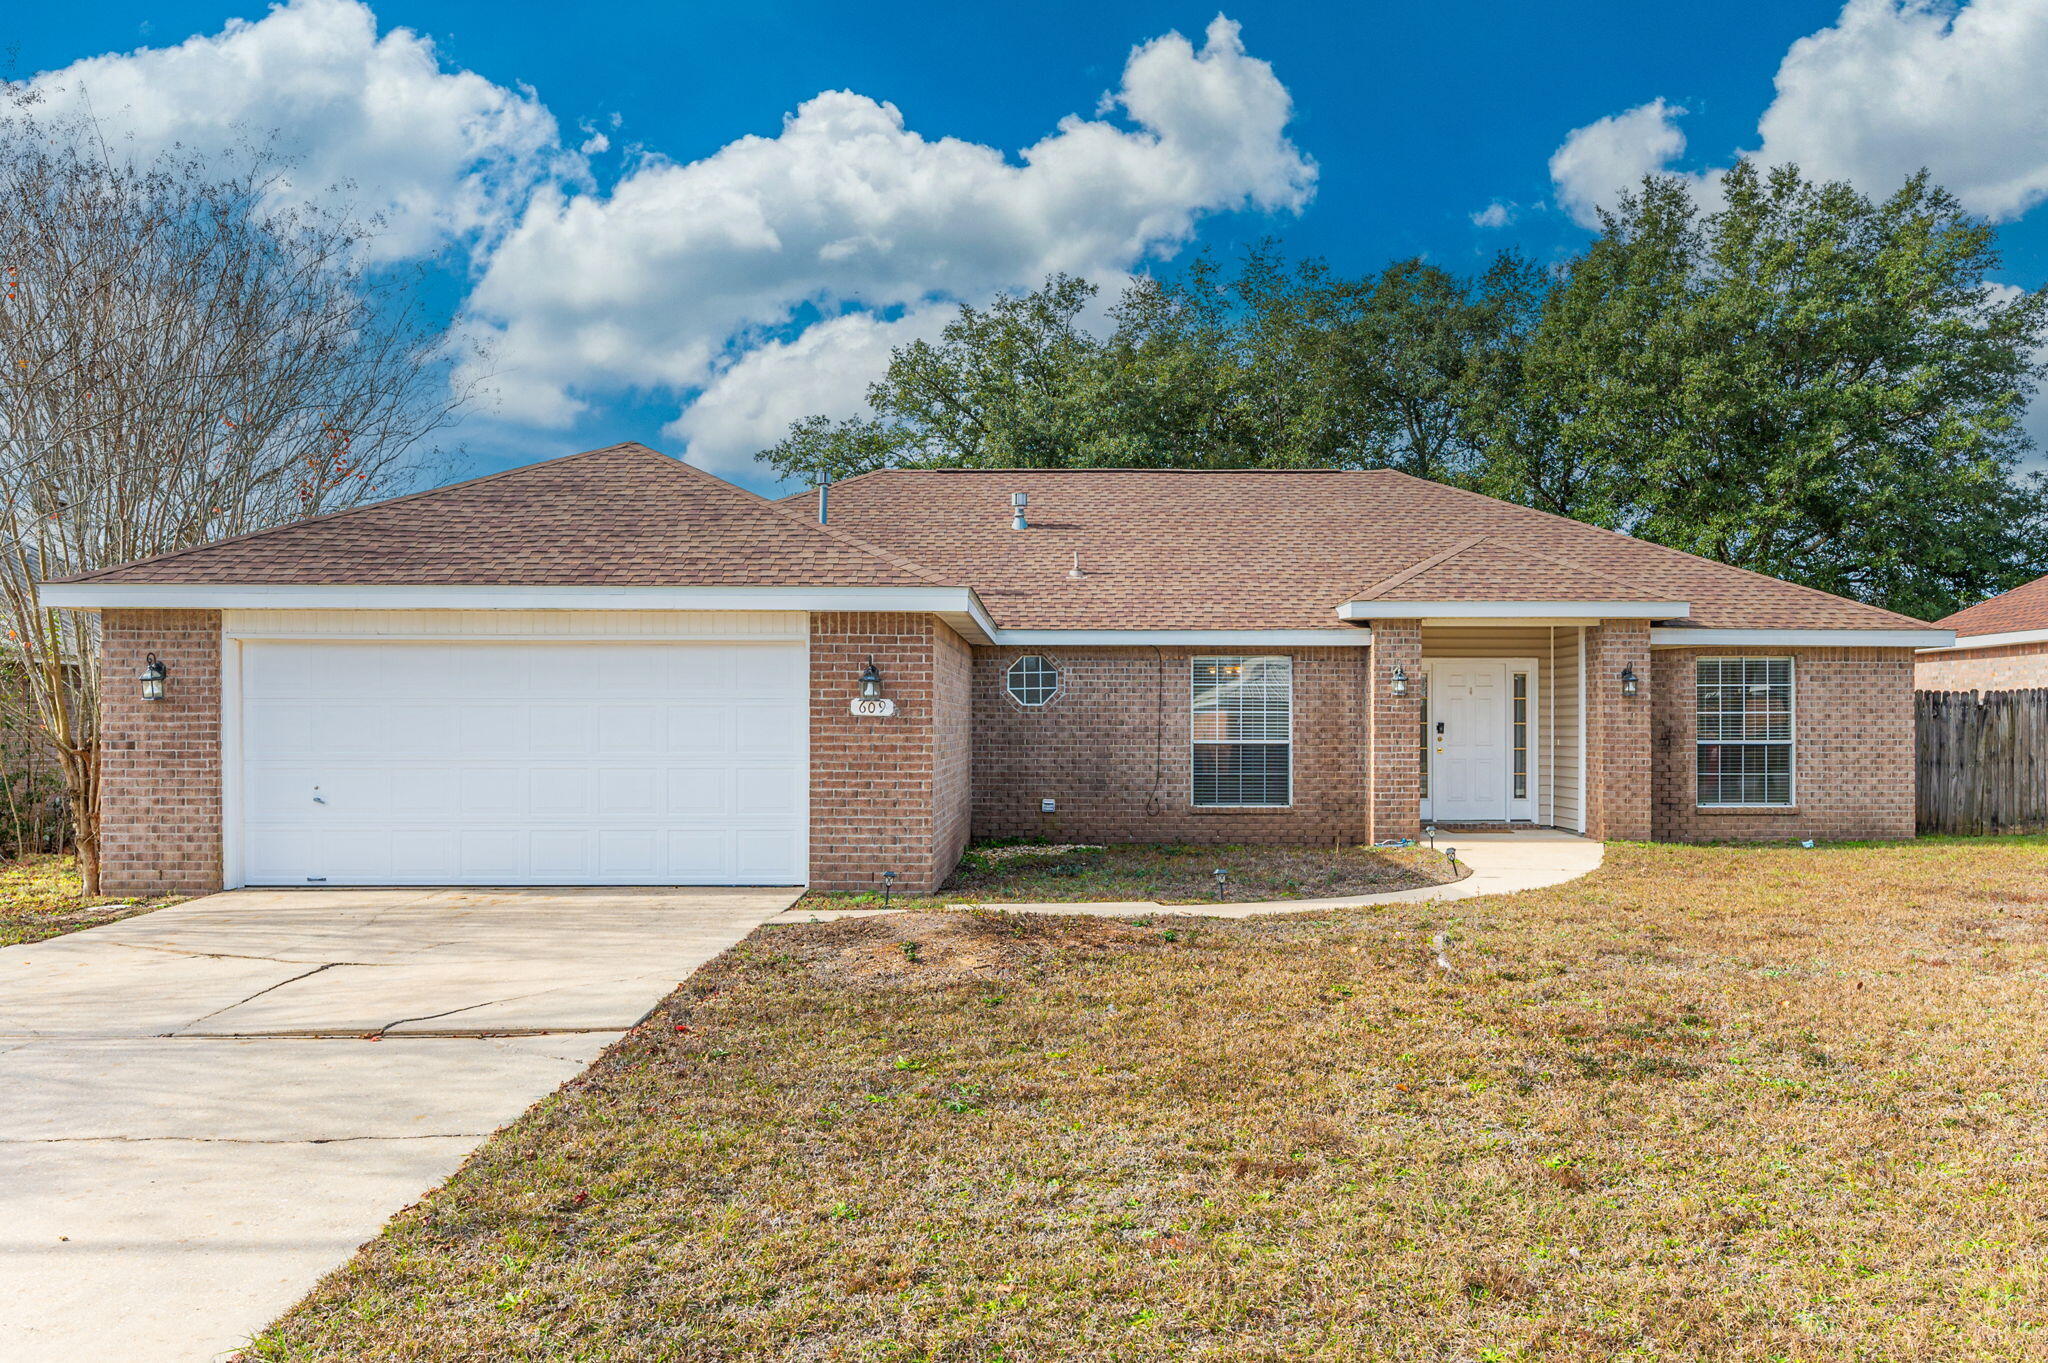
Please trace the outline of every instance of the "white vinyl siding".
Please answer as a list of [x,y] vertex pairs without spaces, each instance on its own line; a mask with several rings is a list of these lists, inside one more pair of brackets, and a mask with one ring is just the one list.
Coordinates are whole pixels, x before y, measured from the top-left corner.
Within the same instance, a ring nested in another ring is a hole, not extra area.
[[1792,660],[1788,657],[1710,657],[1696,660],[1697,727],[1696,740],[1697,799],[1702,807],[1792,805],[1794,797],[1794,684]]
[[1570,829],[1582,828],[1579,770],[1580,743],[1579,652],[1581,630],[1574,626],[1426,626],[1422,632],[1425,659],[1505,657],[1536,660],[1530,715],[1535,726],[1531,817],[1539,824]]
[[1291,804],[1291,659],[1284,657],[1225,657],[1195,657],[1191,669],[1192,749],[1192,803],[1199,807],[1284,807]]

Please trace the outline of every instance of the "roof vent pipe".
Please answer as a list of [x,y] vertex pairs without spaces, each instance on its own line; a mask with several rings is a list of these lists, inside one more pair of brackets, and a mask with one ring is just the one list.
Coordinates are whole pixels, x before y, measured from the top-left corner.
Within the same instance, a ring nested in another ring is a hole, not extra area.
[[1022,491],[1013,493],[1011,497],[1012,513],[1011,529],[1022,530],[1029,528],[1025,510],[1028,505],[1028,495]]
[[818,486],[817,517],[820,524],[827,524],[829,517],[829,475],[821,475],[821,480]]

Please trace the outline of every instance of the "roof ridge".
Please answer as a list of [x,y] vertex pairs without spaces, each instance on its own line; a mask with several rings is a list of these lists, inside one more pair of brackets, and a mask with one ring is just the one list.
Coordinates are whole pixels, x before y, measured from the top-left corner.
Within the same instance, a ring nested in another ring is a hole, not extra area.
[[1463,538],[1440,552],[1428,555],[1396,573],[1364,588],[1345,600],[1370,600],[1433,567],[1490,538],[1485,532]]
[[1789,588],[1834,602],[1840,602],[1885,615],[1915,626],[1924,626],[1930,623],[1902,613],[1749,568],[1696,554],[1656,541],[1635,536],[1520,503],[1512,502],[1470,489],[1418,477],[1393,468],[1379,471],[1453,493],[1507,506],[1583,530],[1603,532],[1662,553]]
[[435,494],[466,488],[592,456],[627,450],[638,450],[662,459],[669,458],[637,441],[626,441],[513,467],[458,481],[277,524],[227,537],[47,581],[55,583],[87,582],[109,573],[160,563],[192,554],[244,542],[370,510],[384,508]]
[[868,542],[828,523],[811,520],[794,508],[789,507],[780,501],[771,501],[761,498],[763,506],[772,512],[858,550],[872,554],[904,570],[940,586],[960,586],[965,584],[950,582],[937,572],[895,551]]

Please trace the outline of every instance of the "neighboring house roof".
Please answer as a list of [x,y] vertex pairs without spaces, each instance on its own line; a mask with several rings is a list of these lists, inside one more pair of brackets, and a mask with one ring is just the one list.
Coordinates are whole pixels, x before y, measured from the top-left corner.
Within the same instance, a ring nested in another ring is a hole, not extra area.
[[1959,644],[1966,643],[1970,636],[2027,632],[2048,630],[2048,576],[2044,576],[1952,614],[1937,623],[1956,632]]
[[958,586],[895,554],[638,444],[628,442],[62,580],[123,584],[279,584],[615,586]]
[[[1351,600],[1549,600],[1618,599],[1691,603],[1690,624],[1710,629],[1925,629],[1909,617],[1521,506],[1388,470],[884,470],[848,479],[830,490],[831,523],[972,584],[1000,627],[1020,629],[1220,629],[1332,627],[1336,606]],[[1010,493],[1028,493],[1029,530],[1010,530]],[[806,492],[785,503],[814,503]]]

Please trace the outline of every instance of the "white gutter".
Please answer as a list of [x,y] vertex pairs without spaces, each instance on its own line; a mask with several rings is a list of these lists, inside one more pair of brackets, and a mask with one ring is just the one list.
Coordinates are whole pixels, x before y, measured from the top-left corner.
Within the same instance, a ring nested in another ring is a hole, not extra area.
[[700,610],[877,611],[938,614],[958,623],[977,642],[990,642],[998,631],[973,592],[961,587],[567,587],[495,585],[316,585],[124,584],[87,582],[41,584],[38,597],[43,606],[86,610],[123,609],[652,610]]
[[1684,618],[1692,612],[1688,602],[1603,601],[1590,600],[1554,601],[1401,601],[1397,602],[1349,601],[1336,608],[1339,618],[1347,620],[1440,618],[1444,619],[1661,619]]
[[1341,629],[1303,630],[1087,630],[1076,629],[998,630],[995,642],[1007,646],[1089,646],[1346,647],[1370,646],[1372,631],[1354,627]]
[[1922,652],[1960,652],[1978,649],[2035,643],[2048,643],[2048,629],[2035,629],[1992,634],[1953,636],[1953,643],[1945,646],[1922,648]]
[[1953,631],[1929,629],[1732,629],[1710,628],[1651,628],[1651,648],[1699,646],[1747,646],[1772,647],[1823,646],[1885,648],[1919,648],[1947,644],[1954,639]]

